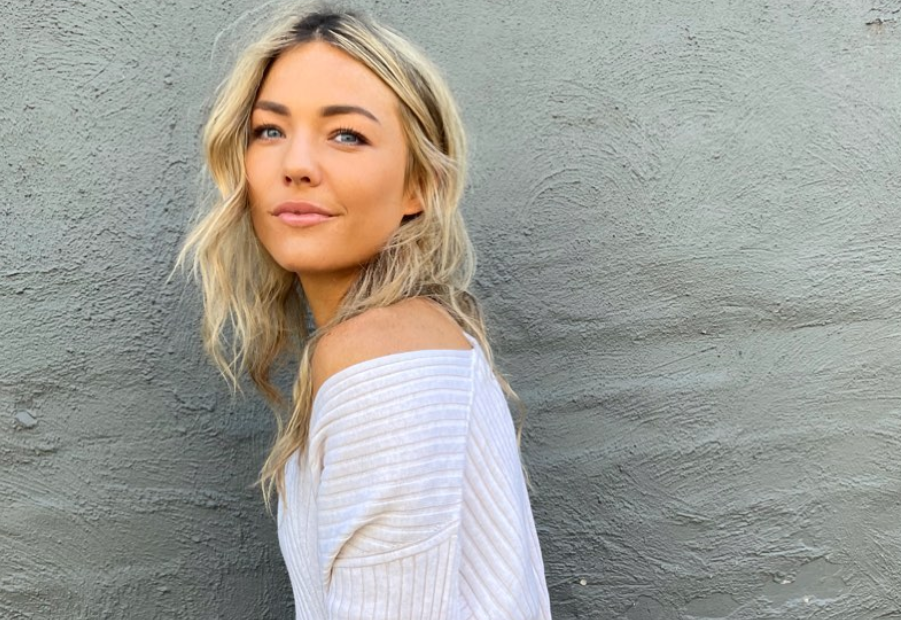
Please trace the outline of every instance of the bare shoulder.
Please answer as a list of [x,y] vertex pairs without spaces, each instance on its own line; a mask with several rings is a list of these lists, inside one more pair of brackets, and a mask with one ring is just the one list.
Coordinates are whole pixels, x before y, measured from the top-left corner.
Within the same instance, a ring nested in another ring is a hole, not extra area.
[[387,355],[420,350],[468,350],[472,348],[462,330],[445,310],[435,303],[423,298],[408,299],[388,307],[372,309],[337,326],[324,336],[317,346],[312,359],[312,373],[314,393],[332,375],[356,364]]

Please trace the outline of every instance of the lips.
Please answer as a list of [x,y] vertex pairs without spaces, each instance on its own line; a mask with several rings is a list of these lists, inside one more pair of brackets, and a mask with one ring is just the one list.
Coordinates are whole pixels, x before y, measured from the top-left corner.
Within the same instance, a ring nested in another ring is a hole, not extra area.
[[333,219],[334,215],[327,210],[319,206],[312,203],[302,202],[286,202],[279,205],[272,211],[272,215],[276,217],[285,224],[296,227],[304,227],[313,225]]

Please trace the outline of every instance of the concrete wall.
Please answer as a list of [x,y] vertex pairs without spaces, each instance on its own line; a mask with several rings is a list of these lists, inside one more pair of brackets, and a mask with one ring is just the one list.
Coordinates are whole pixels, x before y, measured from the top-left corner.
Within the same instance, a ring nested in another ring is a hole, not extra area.
[[[897,202],[901,186],[901,12],[896,3],[832,0],[723,1],[370,1],[362,4],[419,41],[447,71],[473,136],[472,183],[464,206],[482,258],[479,281],[503,366],[531,409],[524,448],[535,488],[534,503],[556,618],[901,619],[901,310],[901,254]],[[290,593],[270,519],[251,485],[271,433],[269,414],[256,398],[233,400],[199,351],[197,294],[165,280],[197,194],[197,142],[204,106],[233,45],[261,11],[252,0],[156,2],[14,0],[0,8],[0,84],[0,360],[0,617],[5,619],[292,618]]]

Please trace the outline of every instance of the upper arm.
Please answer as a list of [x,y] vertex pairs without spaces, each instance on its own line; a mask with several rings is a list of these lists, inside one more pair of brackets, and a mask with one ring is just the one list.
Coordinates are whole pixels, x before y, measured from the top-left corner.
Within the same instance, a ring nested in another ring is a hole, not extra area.
[[436,542],[457,524],[460,509],[471,408],[472,380],[470,364],[461,355],[408,356],[343,377],[339,383],[330,385],[320,408],[311,443],[321,465],[317,488],[318,530],[323,569],[340,563],[361,564],[379,562]]
[[442,310],[424,299],[410,299],[386,308],[373,309],[336,326],[318,342],[312,361],[314,395],[328,379],[361,363],[398,353],[423,352],[344,373],[339,381],[330,385],[318,404],[317,427],[310,436],[321,463],[316,499],[319,555],[331,618],[390,618],[396,620],[452,617],[451,602],[455,591],[459,527],[472,387],[471,357],[460,354],[473,348],[454,321]]
[[321,466],[316,492],[317,528],[320,560],[331,618],[377,618],[408,619],[449,618],[456,585],[459,548],[458,542],[472,393],[472,358],[458,352],[438,351],[402,357],[341,376],[340,381],[330,384],[319,405],[317,427],[310,439]]

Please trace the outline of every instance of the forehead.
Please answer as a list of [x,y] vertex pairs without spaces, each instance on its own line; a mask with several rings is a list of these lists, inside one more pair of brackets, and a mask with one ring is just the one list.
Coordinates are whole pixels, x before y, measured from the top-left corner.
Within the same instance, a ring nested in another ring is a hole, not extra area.
[[272,64],[259,90],[258,99],[274,100],[289,106],[347,104],[356,105],[383,110],[396,109],[398,99],[391,89],[374,73],[364,65],[343,51],[321,41],[315,41],[300,45],[282,53]]

